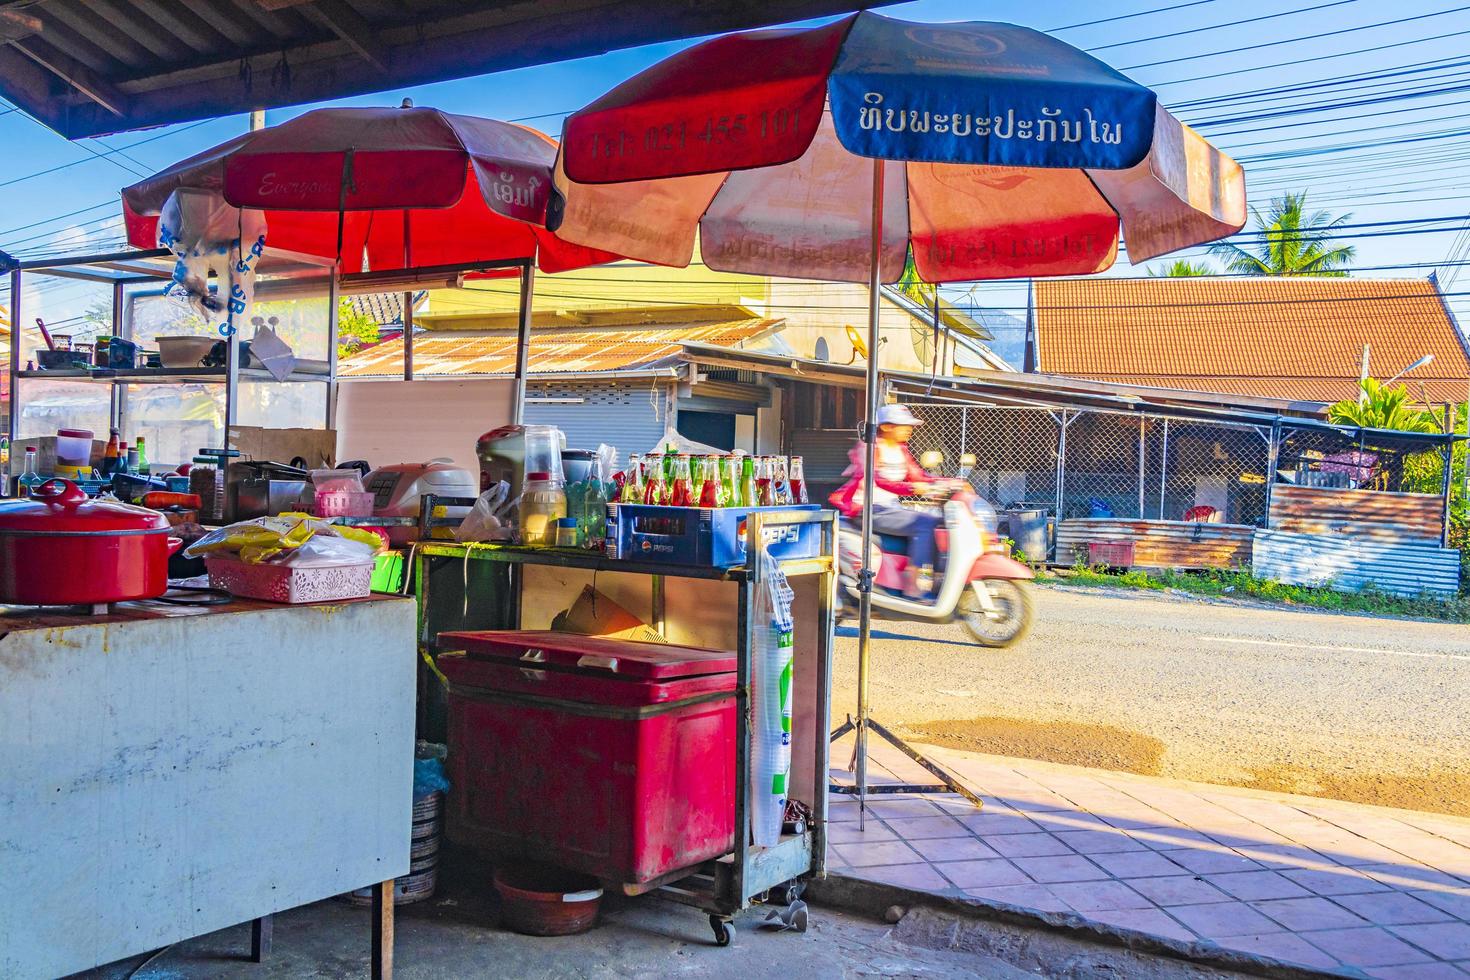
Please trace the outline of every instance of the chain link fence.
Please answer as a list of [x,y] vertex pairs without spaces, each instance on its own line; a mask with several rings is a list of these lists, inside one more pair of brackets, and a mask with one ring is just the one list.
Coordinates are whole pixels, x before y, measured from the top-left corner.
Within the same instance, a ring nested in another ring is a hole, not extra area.
[[912,446],[917,455],[931,450],[943,453],[945,472],[956,473],[965,454],[976,457],[969,478],[977,493],[1004,509],[1041,508],[1060,519],[1093,517],[1162,520],[1208,519],[1226,523],[1262,526],[1266,520],[1266,485],[1270,467],[1270,429],[1258,426],[1171,419],[1133,413],[1048,409],[945,405],[919,402],[908,405],[925,423],[915,431]]

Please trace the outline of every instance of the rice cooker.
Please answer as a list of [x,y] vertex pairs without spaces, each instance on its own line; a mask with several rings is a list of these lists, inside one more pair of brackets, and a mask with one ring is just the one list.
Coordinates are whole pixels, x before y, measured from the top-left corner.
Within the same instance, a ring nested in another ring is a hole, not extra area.
[[[403,463],[384,466],[371,471],[364,482],[364,489],[374,494],[373,517],[420,517],[420,497],[426,493],[439,497],[477,498],[480,492],[477,475],[455,465],[451,459],[439,458],[422,463]],[[389,527],[390,543],[395,547],[417,538],[417,528]],[[462,518],[470,512],[468,506],[447,507],[444,516]]]

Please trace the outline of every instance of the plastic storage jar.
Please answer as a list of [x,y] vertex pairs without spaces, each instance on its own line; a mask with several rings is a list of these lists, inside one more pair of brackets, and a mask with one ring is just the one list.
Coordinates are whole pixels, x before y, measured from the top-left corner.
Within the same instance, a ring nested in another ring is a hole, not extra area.
[[567,515],[567,499],[561,481],[553,478],[545,471],[528,472],[518,509],[522,544],[541,547],[552,547],[556,545],[556,534],[558,522]]

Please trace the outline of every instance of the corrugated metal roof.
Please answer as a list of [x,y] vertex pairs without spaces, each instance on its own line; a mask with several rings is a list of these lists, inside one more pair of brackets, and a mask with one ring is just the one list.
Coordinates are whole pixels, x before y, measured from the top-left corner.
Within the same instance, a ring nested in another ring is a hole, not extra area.
[[0,94],[70,139],[280,106],[307,103],[591,55],[627,47],[843,13],[893,0],[676,0],[651,5],[638,0],[398,0],[3,0],[0,4]]
[[[743,320],[615,329],[539,328],[532,331],[528,364],[530,374],[590,373],[673,367],[686,342],[696,342],[732,348],[753,341],[779,328],[783,320],[751,318]],[[415,335],[413,350],[416,375],[492,375],[513,373],[516,354],[515,332],[427,331]],[[346,378],[399,375],[402,371],[403,341],[397,337],[348,356],[339,365],[339,375]]]
[[1435,360],[1404,378],[1416,397],[1422,383],[1430,401],[1463,401],[1470,378],[1470,357],[1433,281],[1306,277],[1038,279],[1034,286],[1038,371],[1095,380],[1327,403],[1355,396],[1364,344],[1371,346],[1371,374],[1390,377],[1427,353]]

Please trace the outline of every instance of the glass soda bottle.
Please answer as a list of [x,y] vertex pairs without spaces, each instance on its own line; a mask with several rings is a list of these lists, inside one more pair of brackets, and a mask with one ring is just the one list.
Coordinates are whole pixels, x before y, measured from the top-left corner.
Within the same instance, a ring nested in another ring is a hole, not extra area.
[[699,477],[700,488],[698,504],[701,508],[718,508],[722,506],[719,475],[719,457],[710,455],[702,458]]
[[146,444],[144,435],[139,435],[136,440],[135,446],[137,455],[137,461],[136,472],[145,477],[149,475],[149,464],[146,453]]
[[793,502],[789,488],[786,456],[777,455],[772,458],[772,491],[773,503],[780,506],[788,505]]
[[772,462],[770,456],[761,456],[756,459],[755,466],[755,505],[760,506],[774,506],[772,470]]
[[673,481],[670,487],[668,505],[678,507],[690,507],[695,506],[695,500],[691,467],[691,455],[686,453],[681,453],[676,456]]
[[810,503],[803,470],[803,460],[801,456],[791,456],[790,461],[789,483],[793,504],[805,504]]
[[718,458],[717,462],[719,475],[720,506],[725,507],[739,506],[740,502],[739,491],[739,459],[731,453]]
[[668,501],[669,482],[666,477],[664,467],[656,459],[649,468],[649,472],[646,476],[645,481],[643,503],[650,505],[665,505]]
[[755,458],[748,454],[740,459],[739,506],[746,507],[756,506],[757,500],[755,468]]
[[105,448],[102,462],[101,475],[105,478],[110,476],[117,470],[120,456],[120,431],[114,427],[110,432],[110,436]]
[[24,471],[18,479],[16,496],[26,498],[33,496],[34,490],[47,481],[38,472],[38,449],[33,446],[27,446],[25,453]]
[[628,464],[624,472],[623,484],[619,496],[619,503],[640,504],[645,502],[645,486],[638,454],[630,454]]

